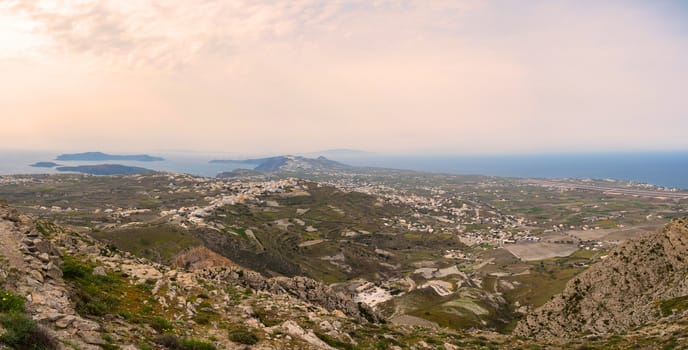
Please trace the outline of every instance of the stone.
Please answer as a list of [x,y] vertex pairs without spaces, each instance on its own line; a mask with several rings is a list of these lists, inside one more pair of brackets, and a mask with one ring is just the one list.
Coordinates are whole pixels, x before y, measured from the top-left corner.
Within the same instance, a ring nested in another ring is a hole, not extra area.
[[38,304],[44,304],[46,303],[46,299],[44,295],[45,294],[34,292],[27,297],[27,299],[30,298],[31,303]]
[[52,249],[51,250],[52,247],[50,243],[45,241],[39,240],[34,240],[35,247],[37,248],[40,253],[49,253]]
[[106,276],[107,274],[104,267],[102,266],[98,266],[93,269],[93,275],[100,276]]
[[49,322],[54,322],[64,317],[65,317],[65,315],[54,310],[50,310],[48,311],[44,311],[39,313],[35,318],[36,320],[40,322],[44,321]]
[[57,280],[61,278],[63,274],[60,268],[57,267],[53,265],[51,268],[50,267],[46,273],[46,276],[52,279]]
[[50,256],[46,253],[40,253],[38,257],[43,263],[47,263],[50,262]]
[[330,346],[319,338],[310,330],[305,330],[292,320],[288,320],[281,324],[280,327],[284,332],[292,336],[302,339],[308,343],[320,349],[334,350],[334,348]]
[[338,309],[336,309],[332,311],[332,315],[341,318],[346,318],[346,315],[340,310]]
[[105,341],[104,341],[99,333],[94,331],[82,331],[78,332],[78,334],[83,340],[85,343],[92,344],[100,345],[105,344]]
[[80,331],[95,331],[100,329],[100,325],[96,322],[79,318],[78,318],[73,322],[73,326]]
[[322,320],[319,325],[321,329],[325,331],[326,332],[332,331],[334,329],[331,323],[326,320]]
[[41,286],[42,283],[38,281],[30,276],[26,276],[26,283],[29,287],[33,288],[37,288]]
[[31,270],[29,274],[33,279],[41,283],[45,280],[44,279],[43,274],[39,271],[35,270]]
[[70,324],[71,326],[72,322],[76,319],[76,317],[71,315],[67,315],[55,322],[56,327],[61,328],[67,328]]

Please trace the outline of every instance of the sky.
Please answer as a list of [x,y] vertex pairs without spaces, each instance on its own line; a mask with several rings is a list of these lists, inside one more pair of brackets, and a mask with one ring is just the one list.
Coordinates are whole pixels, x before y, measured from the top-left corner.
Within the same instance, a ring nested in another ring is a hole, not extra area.
[[452,154],[688,150],[688,6],[684,1],[584,0],[561,1],[391,0],[294,0],[284,1],[238,0],[94,1],[0,0],[0,149],[17,149],[130,152],[177,150],[240,153],[291,153],[343,148],[396,153],[448,153]]

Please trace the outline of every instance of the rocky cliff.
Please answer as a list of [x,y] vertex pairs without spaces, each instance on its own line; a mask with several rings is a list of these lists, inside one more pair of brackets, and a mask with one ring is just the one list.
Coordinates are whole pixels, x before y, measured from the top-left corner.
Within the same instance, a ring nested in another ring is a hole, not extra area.
[[[513,333],[523,336],[554,337],[570,338],[585,334],[599,334],[620,333],[671,314],[684,311],[682,300],[688,293],[688,219],[676,219],[658,232],[646,234],[636,239],[629,240],[612,250],[605,260],[593,266],[570,281],[563,292],[529,315],[518,324]],[[679,305],[675,310],[671,305]]]

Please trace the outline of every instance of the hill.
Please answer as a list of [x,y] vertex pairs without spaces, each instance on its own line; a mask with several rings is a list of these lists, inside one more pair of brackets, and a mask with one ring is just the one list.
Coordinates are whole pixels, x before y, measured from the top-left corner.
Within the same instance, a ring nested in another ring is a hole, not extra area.
[[97,242],[87,234],[77,233],[45,221],[37,221],[0,203],[0,253],[3,261],[0,270],[0,349],[185,349],[246,349],[248,344],[260,349],[393,349],[425,347],[427,343],[444,345],[444,349],[497,347],[505,338],[495,334],[488,338],[464,332],[450,332],[390,326],[384,323],[367,307],[321,283],[304,277],[287,277],[267,278],[256,272],[243,268],[205,248],[195,248],[184,251],[169,265],[156,264]]
[[322,156],[315,158],[308,158],[300,156],[277,156],[273,157],[241,160],[211,160],[210,163],[229,164],[246,164],[255,166],[254,170],[264,172],[289,171],[301,171],[324,170],[342,170],[350,167],[350,166],[334,161],[328,159]]
[[577,337],[583,334],[615,334],[624,332],[671,315],[675,313],[684,313],[688,308],[688,220],[684,218],[674,220],[660,231],[627,241],[611,251],[606,259],[580,274],[567,283],[565,290],[521,321],[513,332],[518,335],[557,338],[568,338]]

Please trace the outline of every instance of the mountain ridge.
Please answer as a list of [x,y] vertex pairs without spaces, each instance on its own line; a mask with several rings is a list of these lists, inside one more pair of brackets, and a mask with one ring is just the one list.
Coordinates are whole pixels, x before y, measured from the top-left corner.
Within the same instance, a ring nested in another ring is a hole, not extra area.
[[529,314],[519,322],[514,331],[515,335],[555,338],[572,338],[584,334],[602,334],[622,333],[651,321],[657,321],[671,312],[662,311],[663,305],[676,298],[687,297],[688,291],[688,218],[673,220],[658,232],[647,233],[635,239],[628,240],[612,250],[604,261],[594,265],[568,282],[563,292]]
[[239,160],[211,160],[210,163],[223,164],[244,164],[255,165],[254,170],[262,172],[291,171],[316,170],[340,170],[350,168],[350,166],[336,161],[331,160],[323,156],[315,158],[309,158],[301,156],[285,155],[263,158]]

